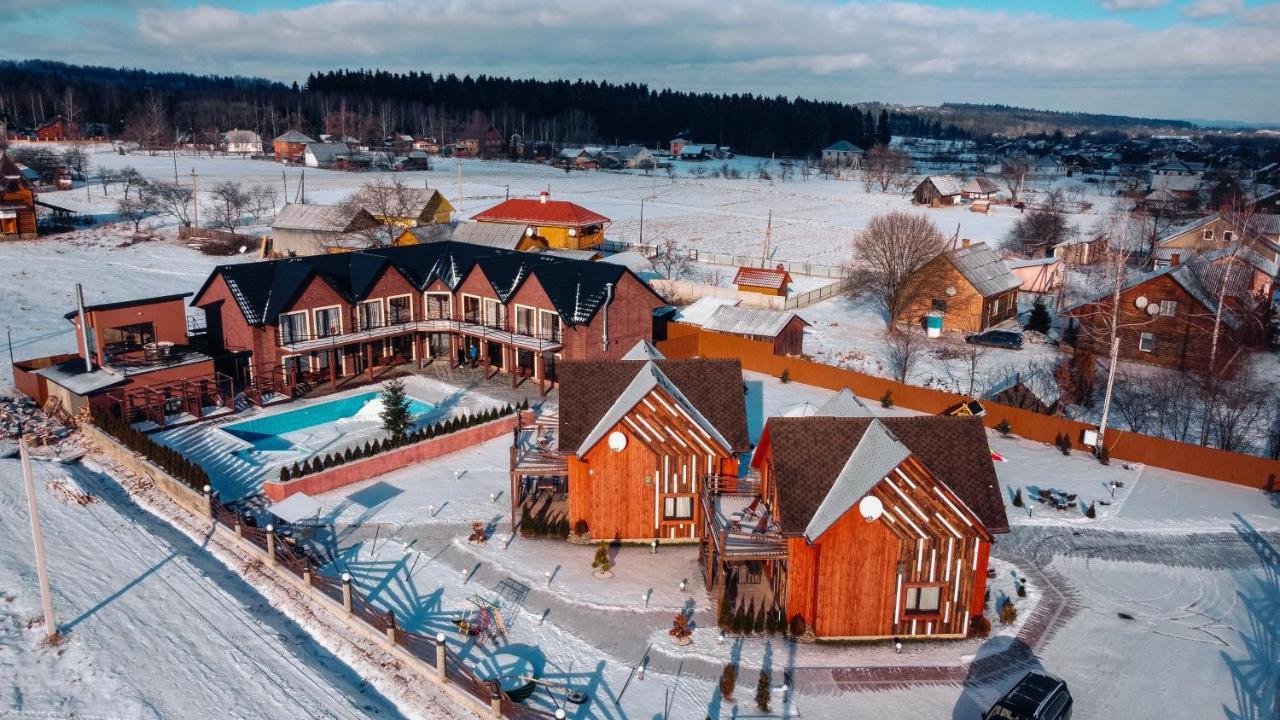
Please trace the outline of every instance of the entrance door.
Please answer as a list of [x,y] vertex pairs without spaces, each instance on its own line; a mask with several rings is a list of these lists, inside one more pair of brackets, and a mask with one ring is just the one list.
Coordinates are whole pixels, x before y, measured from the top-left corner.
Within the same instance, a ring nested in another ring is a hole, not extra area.
[[488,355],[490,365],[499,369],[504,369],[504,359],[503,347],[501,343],[489,341],[487,349]]

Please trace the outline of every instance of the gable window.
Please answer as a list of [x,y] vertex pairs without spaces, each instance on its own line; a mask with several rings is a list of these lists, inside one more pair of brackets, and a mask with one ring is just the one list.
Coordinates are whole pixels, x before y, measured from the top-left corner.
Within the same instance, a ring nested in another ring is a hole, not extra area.
[[536,331],[536,318],[534,308],[517,305],[515,313],[516,326],[515,332],[525,335],[534,335]]
[[1211,229],[1207,229],[1203,231],[1202,239],[1206,241],[1211,241],[1214,239],[1215,231]]
[[307,339],[307,313],[305,311],[279,315],[279,329],[281,343],[289,344]]
[[463,311],[465,321],[471,323],[480,323],[480,298],[473,296],[463,295]]
[[314,317],[315,333],[317,337],[326,337],[340,334],[342,332],[340,310],[338,307],[322,308],[314,310]]
[[1160,315],[1166,317],[1172,317],[1176,315],[1177,301],[1163,300],[1160,303]]
[[381,327],[383,323],[382,320],[383,312],[382,302],[380,299],[361,302],[357,307],[357,311],[359,327],[362,330]]
[[541,336],[545,339],[554,342],[560,342],[562,338],[562,332],[561,319],[558,313],[544,310],[540,312],[540,328]]
[[450,297],[448,293],[440,293],[432,292],[425,295],[426,307],[426,318],[432,320],[449,319],[450,311]]
[[691,519],[693,515],[693,498],[689,496],[681,496],[677,497],[664,497],[663,516],[665,520],[684,520]]
[[1145,332],[1140,334],[1139,345],[1139,350],[1143,352],[1153,352],[1154,348],[1154,334]]
[[906,615],[921,614],[933,614],[939,612],[942,586],[936,585],[906,585],[903,608]]
[[500,328],[504,325],[504,312],[505,308],[496,300],[486,298],[484,301],[484,324],[491,327]]
[[410,322],[412,318],[411,305],[411,298],[407,295],[388,298],[388,308],[389,320],[391,324],[398,324]]

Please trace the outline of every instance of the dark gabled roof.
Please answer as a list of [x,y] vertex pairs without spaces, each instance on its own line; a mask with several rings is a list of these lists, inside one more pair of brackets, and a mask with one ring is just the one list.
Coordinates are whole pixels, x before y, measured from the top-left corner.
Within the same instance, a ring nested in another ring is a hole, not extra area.
[[[741,363],[737,360],[701,359],[655,360],[657,367],[719,432],[736,452],[746,452],[750,446],[747,425]],[[564,361],[558,366],[560,415],[559,442],[561,448],[577,448],[645,366],[649,360],[617,360],[613,361]]]
[[944,254],[954,267],[974,288],[982,297],[989,297],[1018,288],[1021,283],[1004,262],[983,242],[975,242],[968,246],[948,251]]
[[529,277],[536,277],[567,325],[589,324],[608,296],[608,285],[616,286],[628,274],[652,293],[648,285],[626,267],[537,253],[507,250],[459,242],[443,241],[398,247],[392,247],[218,266],[196,294],[197,301],[216,277],[223,277],[247,322],[254,325],[274,324],[279,314],[290,306],[314,276],[320,278],[350,304],[365,298],[384,272],[393,268],[421,291],[438,279],[455,290],[473,269],[480,268],[501,300],[506,303]]
[[[181,299],[192,296],[191,292],[133,299],[88,305],[84,308],[86,312],[109,310],[141,305],[158,303]],[[78,315],[78,310],[73,310],[64,314],[64,318],[70,319]]]
[[802,534],[827,495],[869,426],[876,421],[882,423],[934,477],[951,489],[969,509],[973,511],[992,533],[1007,532],[1009,528],[1002,495],[992,462],[985,429],[980,419],[971,417],[927,416],[899,417],[807,417],[770,417],[766,429],[771,452],[783,533],[793,535]]

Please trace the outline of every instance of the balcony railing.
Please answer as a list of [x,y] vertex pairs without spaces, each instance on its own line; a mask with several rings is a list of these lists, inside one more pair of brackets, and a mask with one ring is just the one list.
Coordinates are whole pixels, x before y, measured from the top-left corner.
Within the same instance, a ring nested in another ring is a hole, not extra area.
[[514,346],[521,349],[539,352],[558,351],[563,345],[563,333],[559,330],[551,332],[520,332],[511,328],[507,323],[494,321],[477,314],[466,313],[461,320],[453,319],[442,313],[430,312],[417,317],[407,314],[393,316],[390,321],[344,331],[335,330],[323,333],[303,332],[286,332],[282,329],[278,336],[278,346],[298,353],[333,348],[357,342],[419,331],[433,332],[452,331]]
[[[742,514],[725,514],[722,500],[725,496],[714,491],[716,477],[704,478],[700,501],[702,506],[705,529],[704,535],[714,543],[717,554],[724,559],[770,559],[785,558],[787,554],[786,542],[767,505],[759,501],[745,505]],[[755,512],[748,514],[745,509],[753,506]]]

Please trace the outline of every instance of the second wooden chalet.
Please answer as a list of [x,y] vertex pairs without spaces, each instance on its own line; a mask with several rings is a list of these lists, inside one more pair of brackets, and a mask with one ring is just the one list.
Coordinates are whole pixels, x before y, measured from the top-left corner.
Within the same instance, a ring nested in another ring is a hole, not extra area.
[[559,447],[567,457],[568,522],[580,530],[582,522],[593,539],[696,541],[704,525],[698,493],[738,477],[739,457],[749,449],[741,365],[738,360],[664,360],[650,346],[640,345],[622,361],[566,362],[561,367]]
[[703,561],[709,587],[733,606],[750,604],[783,613],[795,631],[826,639],[921,638],[965,638],[973,618],[984,613],[988,557],[996,534],[1009,531],[1003,501],[991,461],[985,430],[979,419],[940,416],[872,417],[860,403],[838,403],[840,395],[813,416],[770,418],[751,464],[760,474],[759,489],[708,496]]

